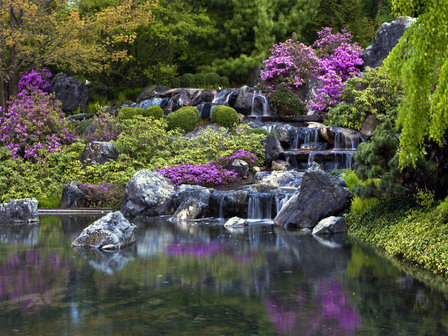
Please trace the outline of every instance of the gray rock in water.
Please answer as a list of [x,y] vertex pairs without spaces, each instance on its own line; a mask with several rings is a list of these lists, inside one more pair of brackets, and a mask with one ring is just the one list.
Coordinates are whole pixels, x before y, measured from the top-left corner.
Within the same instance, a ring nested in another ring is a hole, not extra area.
[[176,193],[172,181],[159,173],[146,170],[137,172],[134,176],[128,183],[126,187],[124,199],[121,208],[122,213],[127,217],[146,216],[157,216],[171,214],[174,212],[173,205],[173,199]]
[[89,166],[95,164],[103,165],[110,160],[114,160],[118,157],[118,153],[114,149],[113,143],[109,142],[103,142],[93,141],[95,142],[88,143],[85,147],[83,151],[80,156],[80,160],[84,166]]
[[202,186],[182,184],[176,191],[176,194],[174,198],[174,206],[177,207],[184,202],[193,199],[201,202],[207,204],[209,203],[211,193],[211,189]]
[[52,90],[55,94],[56,98],[62,102],[61,108],[65,112],[71,112],[75,110],[80,107],[83,112],[89,112],[87,107],[89,95],[88,88],[85,84],[72,77],[68,76],[64,73],[59,73],[53,78],[52,85]]
[[345,208],[349,201],[351,196],[343,179],[335,177],[320,169],[319,164],[314,164],[305,172],[300,189],[292,197],[282,208],[275,218],[274,223],[278,225],[287,226],[295,226],[301,229],[306,228],[312,228],[323,218],[336,214]]
[[[245,217],[247,216],[249,196],[249,190],[234,190],[227,192],[212,192],[210,199],[210,209],[213,216],[217,217],[221,215],[224,218],[229,218],[235,216]],[[222,212],[220,215],[220,210]]]
[[243,179],[247,179],[249,172],[249,165],[246,161],[239,159],[235,159],[230,162],[230,164],[225,168],[228,170],[234,171],[238,176],[238,177]]
[[272,134],[268,134],[265,140],[264,139],[265,149],[265,160],[267,165],[268,165],[274,160],[276,160],[282,157],[283,157],[284,151],[283,147],[281,145],[280,141]]
[[291,168],[290,164],[286,161],[282,160],[273,160],[271,164],[271,169],[275,171],[286,171],[290,169]]
[[84,207],[86,202],[86,196],[84,192],[79,188],[79,184],[73,181],[68,184],[64,184],[62,194],[60,205],[61,208],[75,208]]
[[313,229],[312,234],[315,235],[324,235],[336,233],[342,233],[347,232],[347,226],[346,228],[345,218],[341,217],[330,216],[321,220]]
[[224,225],[226,227],[230,227],[234,228],[243,227],[248,225],[246,220],[242,218],[238,217],[233,217],[229,219],[228,219]]
[[116,250],[135,242],[135,235],[134,233],[136,226],[130,223],[123,215],[120,211],[115,211],[117,212],[110,213],[93,223],[83,230],[81,234],[72,243],[72,247],[77,248],[90,248],[103,249],[106,245],[108,250],[110,250],[112,244]]
[[38,210],[38,201],[34,198],[28,198],[22,199],[12,200],[6,203],[0,204],[0,223],[26,223],[37,222],[39,221]]
[[260,172],[255,175],[255,183],[270,185],[275,188],[284,187],[295,188],[299,188],[301,184],[304,173],[292,170],[287,171],[274,171],[271,173]]
[[416,20],[409,17],[401,17],[396,20],[389,23],[383,23],[380,28],[378,32],[372,45],[366,48],[363,55],[364,61],[364,65],[374,68],[381,66],[383,61],[388,55],[398,42],[400,38],[404,33],[409,26]]
[[189,199],[180,204],[180,205],[175,212],[169,221],[184,221],[196,219],[206,217],[208,204],[202,202],[195,199]]

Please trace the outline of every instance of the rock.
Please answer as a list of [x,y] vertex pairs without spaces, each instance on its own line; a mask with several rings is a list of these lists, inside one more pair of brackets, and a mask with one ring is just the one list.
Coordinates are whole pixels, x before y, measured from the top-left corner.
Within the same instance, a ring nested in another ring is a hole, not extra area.
[[246,220],[242,218],[238,217],[231,217],[233,218],[228,219],[224,225],[226,227],[230,227],[234,228],[243,227],[248,225]]
[[287,171],[274,171],[271,173],[257,173],[255,176],[255,183],[264,184],[270,185],[275,188],[285,187],[294,188],[299,188],[301,184],[304,173],[292,170]]
[[128,183],[126,187],[124,199],[121,208],[122,213],[127,217],[146,216],[156,216],[169,214],[173,213],[173,199],[175,195],[175,190],[172,181],[159,173],[145,170],[136,173],[132,179]]
[[331,127],[327,127],[325,126],[319,128],[319,134],[328,144],[333,145],[334,145],[334,133]]
[[181,184],[177,190],[174,199],[174,206],[177,208],[181,204],[187,201],[192,199],[207,204],[209,204],[210,197],[211,193],[211,189],[205,187],[193,185]]
[[350,199],[350,194],[343,179],[333,176],[322,170],[318,164],[313,163],[311,167],[307,169],[303,177],[302,183],[300,188],[283,207],[274,219],[274,224],[285,226],[293,225],[300,229],[307,228],[312,228],[323,218],[336,214],[345,208]]
[[234,107],[238,113],[240,113],[244,115],[247,115],[251,113],[252,101],[252,95],[248,94],[249,87],[245,86],[242,86],[238,91],[238,95],[236,99]]
[[142,101],[154,98],[163,94],[170,89],[169,87],[161,85],[150,85],[146,87],[145,87],[142,91],[137,98],[137,103],[139,103]]
[[345,222],[345,218],[341,217],[330,216],[319,221],[319,222],[313,229],[312,234],[315,235],[323,235],[337,233],[342,233],[347,232],[347,228]]
[[175,212],[169,221],[183,221],[206,217],[207,213],[208,204],[202,202],[195,199],[189,199],[180,204],[180,205]]
[[276,138],[280,141],[281,145],[286,147],[290,147],[291,139],[290,134],[295,132],[296,128],[293,126],[289,124],[285,123],[280,123],[274,122],[276,123],[267,123],[263,125],[263,128],[267,130],[269,132],[274,132]]
[[238,113],[238,115],[239,123],[243,123],[246,119],[246,116],[240,113]]
[[204,102],[196,106],[200,114],[200,118],[203,119],[209,119],[211,118],[211,114],[212,104],[210,103]]
[[137,228],[127,220],[120,211],[115,211],[117,212],[110,213],[96,221],[83,230],[81,234],[72,243],[72,247],[77,248],[90,248],[103,249],[106,245],[108,250],[112,248],[108,245],[114,245],[116,250],[135,242],[135,237],[134,230]]
[[192,106],[190,97],[189,90],[185,89],[184,89],[172,96],[171,101],[170,99],[172,106],[172,111],[174,111],[182,107],[187,106]]
[[64,73],[59,73],[53,78],[52,85],[52,90],[55,94],[55,97],[62,102],[61,108],[65,112],[71,112],[75,110],[80,107],[83,112],[88,112],[88,104],[89,94],[88,87],[83,83],[72,77],[68,76]]
[[276,160],[282,157],[284,153],[284,150],[279,141],[273,134],[267,134],[265,141],[264,139],[265,149],[265,161],[268,166],[273,160]]
[[94,135],[96,130],[96,126],[92,123],[86,127],[86,128],[83,135],[86,140],[92,139],[92,140],[94,139]]
[[161,106],[165,99],[164,99],[157,97],[153,97],[155,98],[147,99],[143,100],[138,103],[137,106],[138,107],[142,108],[147,109],[152,106]]
[[60,205],[60,208],[77,208],[84,207],[86,202],[85,193],[79,188],[79,184],[73,181],[68,184],[64,184],[62,194]]
[[247,179],[249,172],[249,166],[247,162],[243,160],[239,159],[235,159],[230,162],[230,164],[225,168],[228,170],[235,171],[233,172],[237,173],[238,177],[243,179]]
[[204,90],[200,92],[199,93],[194,99],[193,98],[192,105],[198,105],[204,102],[211,103],[215,98],[216,94],[217,94],[215,90]]
[[346,128],[337,128],[331,127],[334,134],[334,149],[346,149],[355,150],[358,146],[361,141],[360,133],[354,130]]
[[22,199],[11,200],[6,203],[0,204],[0,222],[5,224],[10,223],[26,223],[37,222],[39,221],[38,210],[38,201],[34,198],[28,198]]
[[108,161],[117,159],[118,153],[114,149],[113,143],[109,142],[101,142],[95,141],[87,144],[84,149],[80,156],[80,160],[84,166],[89,166],[95,164],[103,165]]
[[360,132],[361,136],[367,140],[372,136],[377,126],[378,126],[382,123],[377,119],[375,114],[369,114],[365,120],[360,130]]
[[291,168],[289,163],[285,161],[281,160],[273,160],[271,164],[271,169],[274,171],[286,171],[290,169]]
[[229,218],[234,216],[247,217],[249,194],[249,190],[234,190],[227,192],[218,192],[216,191],[211,194],[210,201],[210,209],[212,216],[220,218]]
[[378,32],[372,45],[366,48],[363,55],[364,62],[364,66],[368,66],[374,68],[381,66],[383,61],[387,56],[407,29],[416,19],[408,17],[401,17],[396,20],[389,23],[383,23]]

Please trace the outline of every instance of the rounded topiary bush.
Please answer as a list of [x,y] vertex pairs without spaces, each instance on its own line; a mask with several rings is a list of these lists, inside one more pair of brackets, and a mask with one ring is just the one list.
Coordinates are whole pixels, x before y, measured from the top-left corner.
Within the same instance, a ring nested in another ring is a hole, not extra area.
[[120,109],[118,113],[118,118],[121,120],[132,119],[136,117],[137,116],[144,116],[145,110],[144,108],[130,107],[124,107]]
[[193,130],[196,126],[200,120],[200,115],[198,109],[194,107],[190,106],[185,106],[169,114],[166,119],[168,126],[168,130],[172,130],[178,128],[185,132],[189,132]]
[[218,105],[213,108],[211,117],[211,121],[212,123],[216,123],[221,126],[232,129],[235,129],[239,122],[239,119],[238,114],[234,108],[228,106],[222,105]]
[[164,113],[163,109],[159,106],[150,106],[144,111],[143,116],[146,117],[151,117],[155,119],[161,119],[164,117]]

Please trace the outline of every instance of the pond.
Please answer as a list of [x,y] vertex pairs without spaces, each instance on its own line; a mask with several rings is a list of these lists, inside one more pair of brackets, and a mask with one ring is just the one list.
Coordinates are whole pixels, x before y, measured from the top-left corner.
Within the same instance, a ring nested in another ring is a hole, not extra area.
[[408,274],[401,272],[387,261],[359,245],[336,240],[324,240],[276,228],[270,225],[254,224],[241,231],[229,231],[213,222],[208,225],[174,224],[161,219],[139,224],[138,241],[134,246],[115,254],[90,251],[75,251],[70,247],[71,241],[95,218],[42,216],[39,225],[23,226],[0,226],[0,335],[366,335],[448,335],[448,292],[424,285]]

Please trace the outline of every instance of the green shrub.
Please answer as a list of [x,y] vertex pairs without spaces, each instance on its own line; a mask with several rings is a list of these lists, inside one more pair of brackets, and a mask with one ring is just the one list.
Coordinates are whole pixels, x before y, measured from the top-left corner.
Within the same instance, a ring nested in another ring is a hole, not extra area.
[[379,199],[375,198],[369,198],[363,199],[359,197],[354,197],[351,202],[350,209],[351,213],[357,216],[361,216],[367,211],[379,203]]
[[151,117],[155,119],[161,119],[164,117],[164,113],[163,109],[159,106],[151,106],[147,108],[142,115],[145,117]]
[[117,99],[115,103],[117,105],[121,105],[125,102],[127,101],[131,101],[136,102],[137,98],[142,90],[141,88],[126,88],[126,89],[119,91],[117,95]]
[[137,116],[143,116],[145,112],[145,109],[136,107],[124,107],[119,110],[118,115],[119,120],[133,119],[134,118]]
[[185,88],[191,88],[195,87],[195,77],[194,75],[190,73],[187,73],[178,78],[180,79],[180,87]]
[[283,85],[278,85],[270,100],[270,104],[277,112],[280,116],[295,115],[300,115],[304,114],[305,110],[304,106],[302,102],[287,86]]
[[185,106],[175,111],[170,113],[166,118],[168,130],[173,130],[177,128],[181,129],[185,133],[193,130],[196,126],[200,120],[200,115],[198,109],[194,107],[190,106]]
[[224,127],[234,130],[239,123],[239,119],[238,114],[234,108],[228,106],[222,105],[218,105],[213,108],[211,116],[211,121],[212,123],[216,123],[221,126]]
[[181,85],[181,81],[179,77],[174,77],[169,79],[169,83],[170,87],[175,88],[179,88]]
[[329,109],[327,123],[334,126],[351,128],[359,131],[365,120],[370,113],[375,114],[378,120],[382,121],[389,119],[394,122],[397,115],[397,108],[401,98],[401,91],[393,87],[389,79],[377,69],[369,68],[359,76],[355,76],[348,79],[344,85],[344,90],[341,96],[341,102],[335,107]]
[[260,134],[266,136],[271,133],[266,130],[267,129],[261,128],[253,128],[249,131],[252,133],[256,134]]

